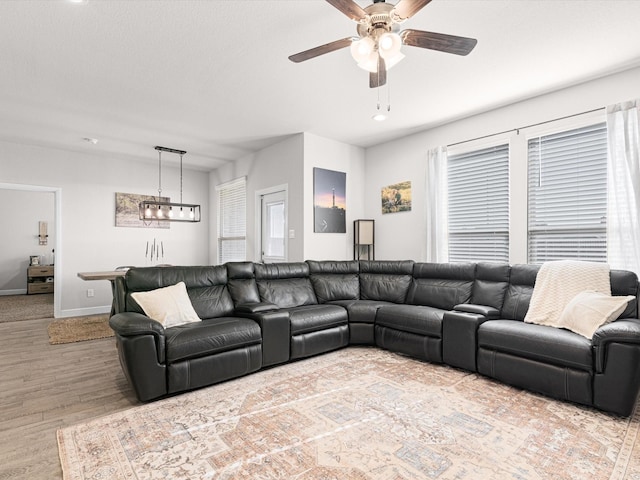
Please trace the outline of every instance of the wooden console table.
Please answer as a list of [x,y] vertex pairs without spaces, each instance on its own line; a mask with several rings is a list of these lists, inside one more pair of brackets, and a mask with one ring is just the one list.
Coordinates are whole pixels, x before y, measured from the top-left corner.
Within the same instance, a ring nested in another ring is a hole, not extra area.
[[[90,272],[80,272],[76,275],[83,280],[87,281],[102,280],[109,280],[111,284],[112,293],[115,297],[115,279],[118,277],[122,277],[126,275],[126,270],[116,270],[112,271]],[[110,316],[113,316],[115,312],[115,307],[112,302]]]
[[80,278],[87,281],[98,280],[108,280],[113,281],[116,277],[120,277],[126,274],[126,270],[115,270],[113,271],[89,272],[80,272],[76,275]]

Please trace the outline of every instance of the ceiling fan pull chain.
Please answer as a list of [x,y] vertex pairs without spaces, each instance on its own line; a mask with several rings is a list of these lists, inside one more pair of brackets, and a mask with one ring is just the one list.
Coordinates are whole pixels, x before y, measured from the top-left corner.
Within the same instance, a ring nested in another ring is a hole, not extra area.
[[391,108],[390,91],[390,83],[391,82],[387,81],[387,110],[389,113]]

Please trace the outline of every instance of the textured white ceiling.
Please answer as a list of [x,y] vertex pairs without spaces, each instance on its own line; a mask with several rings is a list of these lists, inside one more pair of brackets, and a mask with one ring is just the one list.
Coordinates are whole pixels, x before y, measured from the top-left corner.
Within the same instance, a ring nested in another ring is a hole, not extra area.
[[[0,0],[0,139],[67,149],[157,161],[154,144],[186,150],[185,164],[208,170],[295,133],[304,131],[360,146],[370,146],[420,130],[640,64],[640,0],[434,0],[406,23],[405,27],[477,38],[479,44],[469,56],[463,57],[404,46],[405,59],[389,73],[389,93],[385,87],[380,91],[383,107],[390,92],[391,116],[385,123],[372,122],[378,91],[369,89],[367,73],[357,67],[346,48],[296,65],[287,59],[288,55],[355,34],[355,23],[323,0],[91,0],[79,5],[63,0]],[[85,136],[99,139],[97,146],[82,141]]]

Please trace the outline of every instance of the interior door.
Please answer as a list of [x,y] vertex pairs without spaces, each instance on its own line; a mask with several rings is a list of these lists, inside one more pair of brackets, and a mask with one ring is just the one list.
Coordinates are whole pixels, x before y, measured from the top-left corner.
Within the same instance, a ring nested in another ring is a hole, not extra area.
[[261,196],[261,208],[262,212],[261,217],[261,261],[265,263],[287,262],[287,215],[286,194],[285,190],[276,192],[265,194]]

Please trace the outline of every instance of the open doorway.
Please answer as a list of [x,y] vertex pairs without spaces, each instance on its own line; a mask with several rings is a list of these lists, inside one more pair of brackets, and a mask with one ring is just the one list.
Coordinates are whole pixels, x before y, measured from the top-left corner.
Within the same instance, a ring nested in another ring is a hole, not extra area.
[[261,191],[257,193],[260,205],[256,212],[259,212],[259,222],[261,235],[259,258],[261,262],[267,263],[286,262],[288,258],[288,244],[287,229],[288,221],[287,190],[286,186],[274,187],[276,188]]
[[[59,272],[61,263],[61,189],[53,187],[16,184],[0,183],[0,193],[5,203],[9,202],[15,212],[15,216],[10,216],[5,219],[6,234],[2,238],[3,244],[0,248],[0,273],[2,277],[0,288],[4,296],[15,294],[26,294],[28,290],[28,269],[34,263],[42,267],[51,265],[51,277],[37,279],[44,281],[52,281],[51,289],[53,293],[53,316],[60,316],[61,293]],[[46,236],[41,237],[40,222],[46,223]],[[31,218],[25,218],[29,210]],[[47,292],[40,295],[52,295]],[[37,258],[31,261],[32,256]]]

